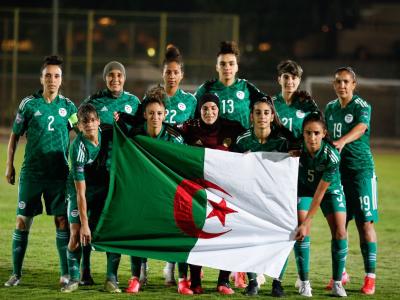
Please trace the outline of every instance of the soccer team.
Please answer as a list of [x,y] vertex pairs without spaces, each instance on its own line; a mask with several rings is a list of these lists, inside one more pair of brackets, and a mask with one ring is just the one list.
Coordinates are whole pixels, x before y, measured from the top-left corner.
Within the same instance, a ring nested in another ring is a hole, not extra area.
[[[56,228],[56,243],[60,261],[60,283],[62,292],[72,292],[82,285],[93,285],[90,267],[91,236],[99,218],[108,189],[112,142],[112,128],[115,120],[128,137],[143,135],[169,142],[243,153],[259,151],[284,152],[300,157],[298,189],[298,225],[294,250],[298,272],[296,285],[301,296],[312,297],[312,291],[309,279],[310,245],[310,229],[313,217],[320,206],[331,230],[332,278],[327,286],[334,296],[347,297],[344,286],[349,280],[345,265],[348,250],[347,227],[350,220],[355,219],[360,239],[360,246],[366,274],[361,290],[362,294],[374,294],[377,240],[374,224],[377,220],[377,190],[373,159],[369,145],[371,108],[367,102],[354,93],[356,86],[356,73],[349,67],[338,68],[334,73],[333,86],[338,98],[328,103],[324,115],[307,92],[298,90],[303,70],[295,61],[284,60],[277,66],[277,78],[282,91],[271,98],[246,80],[237,78],[239,50],[236,42],[221,42],[216,65],[217,79],[207,81],[199,87],[194,95],[182,90],[180,84],[184,74],[183,60],[178,48],[168,47],[162,67],[163,86],[154,87],[147,92],[142,102],[135,96],[124,90],[126,75],[124,66],[114,60],[104,67],[103,76],[106,88],[84,100],[77,111],[73,102],[59,93],[62,80],[62,59],[57,56],[46,57],[40,75],[42,90],[22,100],[15,119],[7,150],[6,178],[9,184],[15,184],[14,156],[19,139],[25,133],[27,140],[24,159],[19,179],[16,225],[12,239],[13,272],[5,286],[10,287],[20,285],[23,262],[33,218],[42,212],[42,196],[48,214],[54,216]],[[178,293],[187,295],[204,293],[201,284],[201,267],[178,262],[178,284],[174,276],[175,262],[168,262],[164,268],[165,284],[178,286]],[[129,293],[138,293],[147,282],[147,258],[130,257],[132,276],[125,291]],[[107,252],[107,268],[104,291],[120,293],[117,273],[121,255]],[[257,295],[264,277],[256,274],[234,273],[235,287],[243,287],[246,295]],[[221,294],[233,294],[229,270],[220,270],[216,290]],[[272,281],[272,296],[281,297],[285,294],[281,284],[286,268],[286,263],[279,277]],[[69,147],[69,130],[76,130],[77,136]]]

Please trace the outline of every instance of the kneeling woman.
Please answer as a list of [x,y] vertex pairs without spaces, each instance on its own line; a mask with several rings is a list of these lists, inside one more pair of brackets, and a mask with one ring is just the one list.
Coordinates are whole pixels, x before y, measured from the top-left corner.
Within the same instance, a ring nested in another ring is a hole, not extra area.
[[298,183],[299,211],[305,214],[303,221],[298,227],[296,235],[295,253],[301,282],[299,292],[301,295],[311,297],[311,290],[308,278],[309,265],[310,239],[309,235],[312,219],[320,206],[329,225],[332,237],[331,247],[332,259],[333,284],[332,293],[335,296],[343,297],[347,296],[341,281],[348,249],[347,244],[347,235],[345,226],[346,222],[346,205],[344,195],[341,184],[339,170],[340,156],[336,149],[329,141],[325,122],[322,113],[318,112],[312,112],[303,120],[303,129],[304,145],[300,160]]

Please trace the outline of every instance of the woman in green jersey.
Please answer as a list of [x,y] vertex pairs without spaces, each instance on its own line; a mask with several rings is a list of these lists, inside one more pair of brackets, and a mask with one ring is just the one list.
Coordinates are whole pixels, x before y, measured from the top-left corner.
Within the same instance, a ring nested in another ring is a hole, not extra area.
[[41,199],[43,195],[47,214],[54,215],[56,230],[56,243],[60,261],[60,269],[61,273],[60,284],[64,285],[68,283],[68,274],[66,252],[69,236],[67,217],[67,209],[65,201],[65,184],[68,173],[68,166],[67,157],[69,142],[69,130],[72,124],[76,122],[76,108],[72,101],[62,96],[59,92],[62,81],[62,59],[57,56],[47,56],[44,61],[40,75],[40,80],[43,90],[23,99],[19,107],[14,123],[8,146],[6,170],[7,183],[14,184],[15,180],[14,158],[17,145],[20,137],[25,134],[27,139],[24,158],[19,181],[16,226],[13,234],[12,245],[13,272],[8,281],[3,284],[7,287],[16,286],[20,283],[23,260],[27,247],[30,228],[34,217],[43,211]]
[[310,229],[313,216],[317,213],[320,206],[330,228],[332,240],[331,244],[333,281],[332,290],[332,295],[340,297],[347,297],[346,292],[342,284],[342,274],[344,269],[348,249],[347,244],[346,219],[346,202],[341,184],[339,168],[340,162],[340,155],[328,138],[328,132],[322,113],[318,112],[314,112],[306,116],[303,123],[303,130],[304,144],[300,158],[298,184],[298,209],[306,215],[299,221],[299,225],[295,237],[297,241],[294,247],[296,256],[296,261],[300,278],[299,291],[300,295],[310,297],[312,296],[310,283],[308,278],[309,268],[310,242]]

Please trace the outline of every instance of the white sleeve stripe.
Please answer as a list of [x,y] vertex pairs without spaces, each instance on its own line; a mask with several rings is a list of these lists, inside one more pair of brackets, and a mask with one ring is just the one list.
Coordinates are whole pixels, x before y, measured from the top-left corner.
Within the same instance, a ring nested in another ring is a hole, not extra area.
[[34,99],[34,97],[33,96],[29,96],[25,98],[21,101],[19,108],[21,110],[23,110],[26,104],[30,101]]
[[237,143],[241,140],[247,137],[251,136],[251,132],[249,131],[247,132],[246,132],[237,138],[236,143]]

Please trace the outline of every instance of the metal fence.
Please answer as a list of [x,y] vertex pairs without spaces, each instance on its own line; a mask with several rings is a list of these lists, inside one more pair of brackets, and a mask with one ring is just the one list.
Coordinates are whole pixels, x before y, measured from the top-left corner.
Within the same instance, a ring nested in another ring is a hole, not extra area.
[[126,89],[141,97],[148,85],[159,83],[161,79],[160,65],[164,57],[166,46],[171,43],[179,47],[183,55],[185,64],[185,77],[190,78],[191,82],[200,82],[214,73],[215,57],[219,43],[223,40],[239,40],[239,17],[235,15],[211,14],[190,14],[142,13],[127,11],[112,12],[104,11],[60,10],[55,20],[51,10],[37,9],[4,9],[0,8],[0,125],[9,126],[19,102],[22,98],[40,88],[39,81],[39,71],[43,57],[52,53],[54,37],[53,29],[56,25],[57,52],[64,57],[63,93],[78,104],[84,98],[103,86],[101,75],[104,64],[111,60],[117,60],[125,64],[127,71]]

